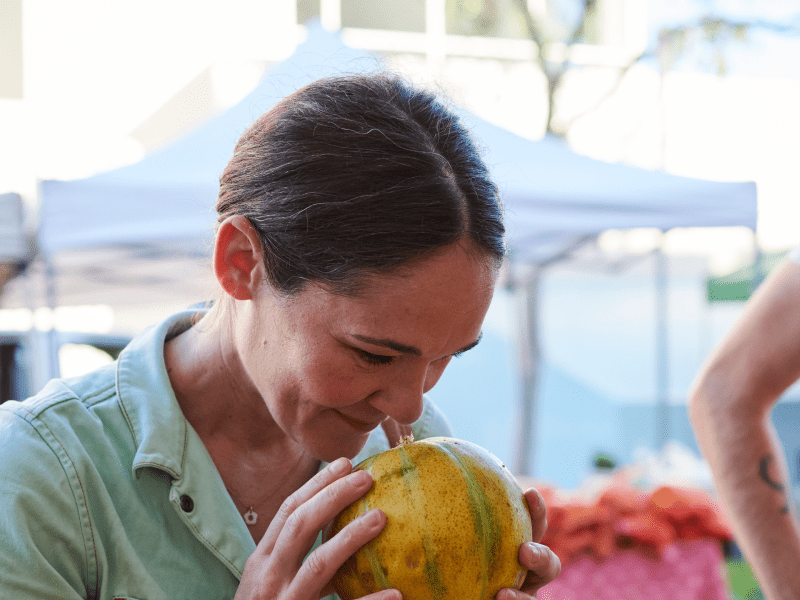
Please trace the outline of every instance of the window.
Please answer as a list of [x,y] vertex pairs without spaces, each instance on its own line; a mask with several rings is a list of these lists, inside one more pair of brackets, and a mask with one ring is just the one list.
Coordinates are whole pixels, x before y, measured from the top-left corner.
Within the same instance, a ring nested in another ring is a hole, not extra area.
[[[341,28],[348,44],[376,51],[402,52],[429,54],[432,48],[447,48],[444,52],[449,55],[529,61],[533,48],[523,9],[517,0],[297,0],[298,23],[319,16],[332,29]],[[642,52],[647,42],[647,23],[644,3],[639,0],[595,0],[585,22],[581,38],[577,42],[582,45],[598,45],[617,49],[625,55]],[[528,8],[535,22],[548,40],[563,43],[571,40],[573,32],[581,20],[584,3],[577,0],[528,0]],[[600,55],[602,60],[608,60],[607,54]],[[480,42],[467,38],[482,38]]]
[[0,53],[0,98],[23,99],[23,50],[22,27],[22,0],[1,0],[0,5]]
[[366,0],[341,0],[341,23],[343,27],[370,29],[376,29],[424,33],[426,29],[425,14],[425,0],[384,1]]
[[314,18],[319,18],[321,9],[320,7],[321,3],[320,0],[297,0],[297,17],[298,23],[303,24]]
[[529,38],[521,10],[515,0],[447,0],[446,5],[447,33],[451,35],[481,36],[488,37],[522,39]]

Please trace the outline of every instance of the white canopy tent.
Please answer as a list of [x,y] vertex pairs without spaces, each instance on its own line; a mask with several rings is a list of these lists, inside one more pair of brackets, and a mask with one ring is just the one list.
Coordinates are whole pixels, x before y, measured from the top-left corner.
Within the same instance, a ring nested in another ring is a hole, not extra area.
[[15,193],[0,194],[0,299],[6,283],[15,276],[29,258],[30,251],[25,228],[25,219],[23,202],[21,196]]
[[[167,262],[175,247],[195,258],[206,258],[212,236],[218,179],[241,132],[282,97],[318,77],[333,74],[376,70],[380,65],[378,58],[343,45],[338,37],[312,25],[307,38],[289,59],[269,70],[257,88],[235,106],[178,141],[135,164],[76,181],[45,181],[41,182],[39,248],[46,262],[58,266],[59,256],[84,251],[83,273],[102,268],[123,286],[147,284],[146,274],[142,280],[142,257]],[[470,115],[464,114],[502,191],[506,211],[509,253],[520,293],[526,297],[525,332],[520,349],[521,377],[517,442],[517,473],[527,473],[530,453],[538,353],[536,318],[536,284],[541,268],[562,257],[582,241],[609,229],[652,227],[667,230],[674,227],[737,226],[756,227],[756,192],[754,183],[721,183],[681,177],[595,160],[575,154],[559,139],[531,141]],[[157,283],[168,289],[181,287],[185,269],[176,269],[172,281],[162,268]],[[59,276],[58,297],[51,293],[50,303],[66,303],[68,283]],[[113,267],[85,264],[103,253],[113,253]],[[135,279],[126,280],[126,273],[135,273]]]

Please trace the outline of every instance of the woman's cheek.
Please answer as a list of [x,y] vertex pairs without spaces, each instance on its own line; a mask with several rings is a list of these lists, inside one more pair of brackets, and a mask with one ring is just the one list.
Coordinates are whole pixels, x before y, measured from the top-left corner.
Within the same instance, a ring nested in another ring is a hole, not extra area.
[[380,388],[379,375],[366,372],[354,365],[343,361],[335,365],[328,365],[318,370],[314,380],[314,394],[324,405],[336,407],[350,405],[363,400]]

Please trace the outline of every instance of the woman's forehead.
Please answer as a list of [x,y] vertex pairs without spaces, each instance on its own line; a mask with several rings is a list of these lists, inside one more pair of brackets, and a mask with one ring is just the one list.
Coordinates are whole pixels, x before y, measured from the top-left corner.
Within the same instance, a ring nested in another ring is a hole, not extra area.
[[472,327],[477,323],[478,330],[491,300],[496,276],[495,270],[484,261],[477,261],[465,252],[461,251],[440,256],[421,262],[401,275],[370,276],[357,296],[343,296],[327,292],[314,298],[318,309],[329,312],[331,318],[338,319],[341,323],[362,326],[374,324],[377,329],[396,330],[400,333],[403,327],[425,327],[429,328],[465,326]]

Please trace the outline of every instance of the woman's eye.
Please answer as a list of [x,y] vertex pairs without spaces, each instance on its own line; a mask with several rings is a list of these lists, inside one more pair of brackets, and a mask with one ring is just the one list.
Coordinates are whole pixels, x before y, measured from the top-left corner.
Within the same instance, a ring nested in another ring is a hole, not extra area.
[[369,364],[374,365],[387,365],[392,363],[396,358],[395,356],[379,355],[367,352],[359,349],[355,349],[355,350],[363,360]]

